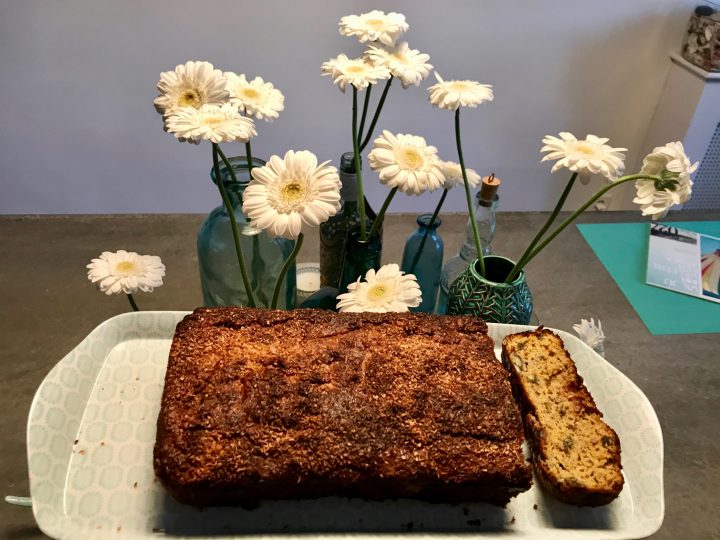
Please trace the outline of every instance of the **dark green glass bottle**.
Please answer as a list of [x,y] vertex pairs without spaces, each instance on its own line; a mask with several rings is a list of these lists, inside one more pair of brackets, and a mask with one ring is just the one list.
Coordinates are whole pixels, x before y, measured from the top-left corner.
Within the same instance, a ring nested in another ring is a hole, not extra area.
[[[343,261],[345,260],[345,248],[349,232],[355,229],[359,229],[360,223],[357,176],[355,169],[353,152],[347,152],[341,156],[339,173],[342,185],[341,192],[341,211],[320,226],[320,261],[321,287],[329,287],[338,288],[342,274]],[[365,198],[366,224],[368,231],[376,217],[376,215]]]

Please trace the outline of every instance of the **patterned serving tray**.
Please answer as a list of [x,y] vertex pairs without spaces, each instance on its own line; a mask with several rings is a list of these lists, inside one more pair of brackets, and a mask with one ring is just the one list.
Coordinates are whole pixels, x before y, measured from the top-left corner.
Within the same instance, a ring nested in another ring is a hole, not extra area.
[[[136,540],[163,537],[209,538],[220,540],[245,535],[261,538],[286,538],[290,534],[312,534],[324,538],[339,538],[352,531],[354,537],[373,538],[412,532],[414,537],[444,537],[491,536],[495,538],[643,538],[659,529],[664,515],[663,480],[663,441],[657,417],[644,394],[626,377],[570,333],[558,331],[600,409],[620,437],[626,484],[619,498],[610,505],[596,509],[570,507],[554,500],[537,486],[515,498],[505,510],[484,504],[446,505],[407,500],[374,502],[357,499],[329,498],[304,501],[267,501],[254,510],[219,508],[200,510],[176,503],[155,480],[152,465],[152,450],[168,352],[176,324],[185,312],[140,312],[119,315],[102,323],[51,370],[36,393],[29,416],[27,438],[30,481],[35,520],[44,533],[56,539],[105,538]],[[531,328],[527,326],[489,324],[489,334],[499,343],[505,335]]]

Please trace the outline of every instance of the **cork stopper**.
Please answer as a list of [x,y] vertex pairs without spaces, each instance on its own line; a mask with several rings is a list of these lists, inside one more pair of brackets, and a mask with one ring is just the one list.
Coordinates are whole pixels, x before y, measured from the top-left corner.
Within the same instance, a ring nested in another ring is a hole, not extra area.
[[490,176],[486,176],[482,178],[482,184],[480,192],[480,198],[484,200],[493,200],[497,192],[498,188],[501,183],[500,179],[497,178],[493,172]]

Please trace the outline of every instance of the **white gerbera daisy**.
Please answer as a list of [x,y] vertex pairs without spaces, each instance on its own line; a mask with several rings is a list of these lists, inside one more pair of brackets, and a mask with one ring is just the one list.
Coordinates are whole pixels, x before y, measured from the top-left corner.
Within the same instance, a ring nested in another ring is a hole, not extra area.
[[436,147],[427,145],[424,138],[418,136],[403,134],[394,135],[385,129],[381,135],[373,143],[373,149],[368,156],[368,162],[371,168],[379,174],[380,181],[392,188],[397,187],[402,193],[418,195],[426,191],[432,191],[443,185],[444,177],[440,169]]
[[450,110],[457,110],[460,106],[473,108],[486,101],[492,101],[494,98],[491,85],[483,84],[470,80],[458,80],[444,81],[436,71],[435,76],[438,82],[434,85],[428,88],[429,95],[429,99],[432,105]]
[[578,335],[580,339],[597,352],[602,355],[604,354],[604,348],[603,344],[605,339],[600,319],[596,324],[592,317],[590,320],[581,319],[580,323],[573,325],[573,329]]
[[180,110],[167,118],[166,129],[181,141],[197,142],[201,140],[208,140],[214,143],[229,142],[239,142],[244,143],[257,134],[252,119],[242,116],[233,104],[227,103],[221,106],[213,105],[204,105],[199,109],[187,107]]
[[364,56],[374,64],[387,66],[393,76],[397,78],[401,81],[403,88],[407,88],[411,85],[418,86],[420,82],[428,76],[433,66],[427,62],[429,59],[429,55],[421,53],[417,50],[409,48],[407,42],[402,42],[394,46],[386,47],[375,45],[370,45]]
[[279,116],[279,112],[284,111],[284,96],[272,83],[266,82],[260,77],[256,77],[249,82],[244,74],[238,75],[232,72],[226,72],[227,86],[232,104],[237,106],[241,112],[261,120],[271,121]]
[[341,35],[357,37],[360,43],[373,42],[378,41],[385,45],[392,45],[400,35],[408,29],[408,24],[406,23],[404,15],[393,12],[387,14],[378,10],[374,10],[360,15],[350,15],[342,17],[339,23],[339,30]]
[[690,175],[698,168],[698,162],[692,164],[685,152],[681,142],[672,142],[661,147],[657,147],[648,155],[644,159],[642,168],[639,174],[643,174],[661,176],[659,180],[642,179],[635,182],[637,194],[633,201],[641,206],[643,215],[651,215],[653,220],[662,218],[673,205],[685,203],[690,198],[693,184]]
[[[462,186],[464,182],[462,174],[462,170],[460,164],[452,161],[439,161],[439,167],[444,177],[444,189],[450,189],[456,186]],[[466,168],[466,172],[470,188],[475,188],[480,184],[482,180],[479,174],[473,169]]]
[[272,156],[265,166],[253,168],[252,173],[253,178],[245,190],[243,196],[243,211],[250,218],[252,227],[266,230],[273,235],[292,239],[297,237],[307,226],[318,226],[340,210],[340,189],[341,185],[337,169],[326,162],[318,164],[316,156],[308,151],[290,151],[282,158],[276,155]]
[[333,83],[337,84],[340,90],[344,93],[346,85],[350,84],[359,90],[363,90],[370,84],[374,84],[381,80],[390,78],[390,71],[386,66],[374,64],[361,58],[353,59],[348,58],[345,54],[340,54],[335,58],[324,62],[322,66],[322,76],[328,75],[333,78]]
[[98,258],[94,259],[87,266],[88,270],[88,279],[97,285],[100,290],[108,295],[121,293],[132,294],[139,290],[145,292],[152,292],[154,288],[163,285],[162,278],[165,274],[165,267],[158,256],[140,255],[134,252],[128,252],[123,249],[116,252],[103,252]]
[[420,305],[422,298],[421,290],[417,282],[415,275],[402,272],[397,264],[383,265],[377,272],[371,268],[366,274],[364,283],[360,278],[355,282],[348,285],[348,292],[337,296],[338,302],[337,307],[340,312],[407,312],[412,307],[416,307]]
[[542,140],[544,144],[540,151],[549,153],[543,157],[541,161],[558,160],[551,169],[553,173],[564,167],[583,176],[594,174],[600,174],[613,181],[624,172],[624,152],[627,148],[614,148],[606,144],[609,139],[605,138],[600,138],[594,135],[587,135],[586,139],[579,140],[572,134],[568,132],[561,132],[558,137],[548,135]]
[[160,95],[154,100],[156,110],[165,116],[171,115],[183,108],[190,107],[197,109],[207,104],[214,105],[222,105],[227,102],[229,96],[226,86],[226,80],[221,71],[214,68],[211,63],[202,61],[190,61],[182,65],[178,65],[175,70],[161,73],[157,88]]

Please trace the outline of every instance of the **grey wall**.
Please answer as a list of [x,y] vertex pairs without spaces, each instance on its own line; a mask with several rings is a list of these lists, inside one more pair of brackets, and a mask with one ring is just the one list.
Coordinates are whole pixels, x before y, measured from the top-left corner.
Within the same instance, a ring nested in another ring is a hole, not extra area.
[[[427,0],[373,2],[305,0],[300,2],[211,0],[207,1],[0,1],[0,214],[58,213],[206,212],[219,202],[208,176],[211,158],[209,145],[180,144],[161,130],[161,119],[152,106],[158,74],[190,59],[208,60],[220,68],[271,80],[286,95],[286,111],[272,124],[259,122],[253,151],[261,158],[291,149],[310,149],[322,159],[334,159],[351,148],[350,127],[351,94],[342,95],[327,77],[320,77],[321,62],[342,52],[354,56],[362,53],[362,45],[337,33],[339,17],[376,8],[404,12],[411,27],[405,37],[411,46],[431,55],[431,62],[445,78],[468,78],[495,85],[495,102],[462,113],[464,147],[467,163],[484,174],[494,171],[502,180],[501,208],[507,210],[541,210],[552,206],[567,177],[549,174],[550,165],[539,163],[540,138],[564,130],[608,136],[613,145],[630,147],[629,164],[634,166],[669,66],[668,52],[678,49],[694,2],[687,0],[642,0],[511,2],[500,0],[439,2]],[[426,97],[427,83],[405,90],[393,84],[380,128],[425,136],[445,158],[456,160],[452,112],[431,108]],[[439,193],[413,198],[397,196],[390,211],[431,210]],[[370,173],[365,179],[371,201],[378,207],[387,190]],[[465,202],[459,189],[447,199],[445,210],[461,211]],[[241,145],[227,145],[227,153],[242,154]],[[599,184],[578,190],[575,202]]]

